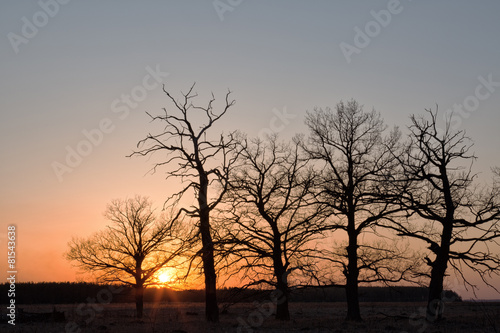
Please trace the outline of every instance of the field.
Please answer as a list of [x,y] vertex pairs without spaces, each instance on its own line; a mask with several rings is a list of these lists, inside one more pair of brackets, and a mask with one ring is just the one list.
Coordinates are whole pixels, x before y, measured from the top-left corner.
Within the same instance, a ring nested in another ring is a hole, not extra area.
[[[140,321],[134,317],[135,309],[133,304],[101,304],[69,305],[55,305],[56,310],[65,313],[65,320],[60,322],[49,320],[34,320],[22,324],[18,319],[15,326],[6,324],[6,307],[2,305],[2,322],[0,326],[0,332],[34,332],[38,333],[51,332],[121,332],[125,333],[152,332],[187,333],[208,332],[332,332],[338,333],[363,332],[444,332],[448,333],[459,332],[500,332],[500,303],[485,303],[463,302],[445,304],[444,321],[431,325],[421,318],[425,303],[362,303],[362,314],[364,321],[360,323],[344,323],[345,312],[345,303],[290,303],[291,318],[289,322],[276,321],[272,316],[270,303],[246,303],[232,306],[221,314],[220,324],[208,324],[204,322],[204,303],[145,303],[145,317]],[[28,313],[54,311],[51,305],[20,306]]]

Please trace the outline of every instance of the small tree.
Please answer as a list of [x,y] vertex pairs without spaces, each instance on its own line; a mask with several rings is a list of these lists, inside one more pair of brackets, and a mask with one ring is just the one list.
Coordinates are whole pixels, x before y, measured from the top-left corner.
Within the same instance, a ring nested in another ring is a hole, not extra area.
[[[400,270],[400,274],[391,269],[394,265],[387,264],[391,260],[400,260],[402,256],[378,244],[363,244],[360,239],[362,235],[372,231],[379,222],[399,211],[394,197],[384,189],[390,186],[397,161],[391,154],[391,148],[397,145],[399,133],[396,129],[386,137],[382,136],[385,128],[379,113],[375,111],[365,112],[356,101],[352,100],[346,103],[340,102],[335,109],[317,109],[307,114],[306,123],[310,131],[309,143],[302,146],[310,160],[315,160],[319,170],[317,196],[318,200],[326,204],[332,217],[331,228],[347,233],[347,241],[343,249],[334,252],[330,260],[335,266],[340,266],[345,277],[345,286],[348,310],[346,320],[353,321],[361,321],[359,303],[358,288],[359,282],[391,281],[395,282],[402,279],[409,266]],[[368,273],[360,275],[364,271]]]
[[145,156],[164,153],[167,159],[154,165],[153,172],[159,167],[167,165],[171,167],[166,178],[172,177],[181,179],[183,187],[179,192],[171,196],[168,200],[174,205],[178,203],[181,198],[193,191],[196,198],[197,204],[188,208],[182,208],[179,213],[187,215],[198,220],[199,235],[201,236],[201,248],[196,257],[201,257],[205,279],[206,319],[211,322],[219,322],[219,313],[216,293],[217,289],[217,276],[215,266],[214,247],[210,214],[220,202],[227,188],[229,174],[234,160],[229,157],[234,145],[234,141],[232,133],[227,136],[221,133],[216,133],[215,137],[210,138],[211,131],[215,125],[236,102],[229,99],[230,92],[226,93],[224,104],[221,111],[215,113],[214,108],[215,99],[213,95],[205,106],[194,105],[192,101],[197,95],[193,91],[194,85],[184,94],[179,102],[163,87],[163,90],[173,104],[172,112],[164,109],[164,114],[150,117],[164,126],[162,131],[157,134],[150,134],[138,143],[139,150],[131,155]]
[[168,266],[173,267],[173,263],[178,265],[180,256],[189,248],[185,239],[188,239],[186,231],[182,228],[180,220],[159,218],[153,213],[150,200],[137,196],[132,199],[112,201],[105,211],[105,217],[112,222],[105,229],[87,238],[74,238],[68,244],[70,249],[66,254],[67,259],[74,262],[76,266],[85,271],[95,273],[99,281],[106,282],[118,282],[130,285],[135,289],[135,295],[137,314],[138,319],[143,316],[143,301],[144,289],[149,285],[153,284],[159,270]]
[[[498,179],[494,180],[492,186],[480,188],[475,184],[476,176],[472,171],[472,163],[476,157],[469,152],[473,144],[463,131],[452,131],[449,118],[446,123],[444,130],[439,130],[437,122],[437,111],[427,110],[427,117],[411,116],[409,139],[403,150],[395,153],[403,170],[402,178],[397,182],[400,201],[410,217],[415,215],[418,219],[394,221],[389,225],[401,235],[424,241],[432,254],[424,258],[430,268],[430,276],[427,318],[432,321],[442,318],[443,284],[449,264],[462,277],[465,283],[475,288],[464,276],[463,269],[467,268],[478,274],[488,284],[486,276],[500,273],[500,257],[498,243],[500,236],[500,189]],[[492,170],[499,176],[499,169]]]
[[232,207],[231,211],[232,217],[228,216],[227,210],[222,213],[224,231],[218,244],[223,245],[228,256],[228,266],[234,274],[243,272],[249,281],[247,285],[266,285],[275,288],[278,296],[277,301],[276,319],[288,320],[290,316],[288,306],[290,287],[289,275],[296,270],[301,269],[307,262],[306,258],[312,253],[324,227],[322,216],[323,207],[315,202],[312,192],[314,174],[308,167],[306,161],[300,159],[298,152],[298,144],[290,145],[278,142],[276,136],[271,136],[268,141],[241,139],[239,146],[239,157],[231,178],[228,192],[224,202]]

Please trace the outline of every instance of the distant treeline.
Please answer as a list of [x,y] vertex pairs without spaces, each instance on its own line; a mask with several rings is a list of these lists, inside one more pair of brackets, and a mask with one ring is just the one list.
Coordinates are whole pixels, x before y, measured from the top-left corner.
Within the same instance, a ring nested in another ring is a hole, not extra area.
[[[16,304],[68,304],[86,302],[90,299],[94,302],[98,301],[116,303],[134,303],[134,290],[127,286],[116,292],[118,287],[101,284],[87,283],[69,283],[41,282],[43,283],[17,283],[15,293]],[[425,301],[428,293],[427,288],[419,287],[360,287],[360,302],[412,302]],[[146,288],[144,302],[204,302],[204,290],[173,290],[166,288]],[[305,288],[292,291],[290,302],[346,302],[345,291],[341,288]],[[262,301],[270,298],[270,291],[266,290],[228,288],[219,290],[218,297],[222,303],[228,303]],[[0,304],[7,304],[9,284],[1,284],[0,289]],[[460,301],[461,297],[452,291],[447,291],[447,299]]]

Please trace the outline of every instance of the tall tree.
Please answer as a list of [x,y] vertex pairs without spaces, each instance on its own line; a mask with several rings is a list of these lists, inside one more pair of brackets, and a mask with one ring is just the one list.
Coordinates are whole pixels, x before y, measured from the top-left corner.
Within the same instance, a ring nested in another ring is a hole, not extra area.
[[106,229],[87,238],[75,238],[68,244],[70,249],[66,254],[67,259],[75,262],[76,266],[85,271],[94,272],[99,280],[103,282],[118,282],[130,285],[135,289],[135,295],[137,314],[138,319],[143,316],[143,300],[144,290],[147,286],[155,283],[157,273],[164,267],[173,267],[179,263],[179,259],[189,248],[185,239],[189,239],[187,232],[181,225],[182,221],[175,219],[166,219],[157,217],[151,207],[151,202],[146,198],[138,196],[132,199],[122,200],[115,200],[106,208],[105,217],[112,222]]
[[493,186],[480,188],[476,184],[476,176],[472,171],[472,163],[476,158],[470,151],[473,144],[463,131],[452,131],[449,118],[442,130],[437,125],[437,111],[426,110],[427,116],[411,116],[409,139],[403,152],[399,151],[394,154],[398,159],[403,170],[403,177],[396,183],[400,185],[398,189],[402,205],[408,210],[408,216],[416,216],[416,219],[394,221],[389,225],[401,235],[421,240],[427,244],[431,254],[424,258],[430,268],[430,276],[427,317],[431,321],[442,319],[443,282],[449,265],[469,284],[463,273],[463,269],[467,268],[479,274],[483,281],[488,282],[486,278],[489,274],[499,274],[500,260],[498,241],[500,237],[500,190],[498,179],[493,181]]
[[225,202],[232,207],[231,211],[232,219],[224,210],[222,218],[225,230],[219,243],[224,246],[228,265],[234,273],[240,273],[243,269],[249,285],[266,285],[275,288],[277,293],[276,319],[290,320],[288,305],[290,289],[290,275],[307,264],[307,257],[314,252],[317,240],[322,238],[321,232],[325,229],[321,205],[315,202],[312,191],[314,174],[305,161],[300,158],[298,144],[287,144],[279,142],[276,136],[271,136],[265,141],[258,139],[250,140],[243,138],[238,146],[239,158],[230,180],[229,190]]
[[[163,90],[173,105],[172,111],[163,108],[164,114],[157,116],[153,116],[148,113],[152,120],[161,123],[164,129],[158,134],[150,134],[137,145],[140,150],[131,154],[145,156],[154,154],[166,153],[166,160],[155,164],[152,169],[154,173],[158,167],[176,165],[167,171],[167,178],[174,177],[181,179],[184,186],[179,192],[170,197],[169,201],[175,204],[191,190],[196,197],[197,204],[188,208],[182,208],[179,213],[186,214],[199,220],[198,227],[202,245],[200,252],[205,280],[206,312],[206,319],[211,322],[219,322],[219,312],[216,293],[217,283],[210,216],[211,212],[220,202],[227,188],[229,174],[233,160],[229,157],[234,145],[234,139],[231,132],[227,137],[223,134],[216,134],[211,140],[210,133],[214,126],[225,114],[234,105],[235,101],[229,99],[231,91],[226,94],[224,104],[220,112],[214,112],[214,106],[215,98],[213,94],[205,106],[194,105],[192,101],[198,95],[193,92],[194,83],[186,93],[182,93],[182,97],[178,102],[163,86]],[[210,196],[209,189],[213,190]]]
[[[400,134],[396,129],[386,137],[382,136],[385,128],[379,113],[375,111],[365,112],[355,100],[351,100],[346,103],[342,102],[338,103],[335,110],[317,108],[312,112],[307,112],[306,123],[310,131],[309,143],[302,145],[309,158],[317,161],[320,172],[320,182],[317,196],[319,200],[327,204],[334,219],[332,227],[347,233],[347,244],[340,254],[345,260],[332,259],[343,267],[348,310],[346,320],[351,321],[361,321],[359,304],[358,287],[360,281],[366,282],[382,280],[383,271],[382,264],[378,270],[377,265],[387,261],[393,255],[385,249],[361,243],[360,238],[364,233],[372,231],[379,221],[398,211],[393,198],[385,193],[384,188],[389,186],[397,160],[392,156],[390,148],[396,146]],[[361,270],[370,270],[377,273],[374,279],[360,277]],[[398,280],[402,278],[393,276],[390,269],[385,269],[385,280]],[[379,255],[385,251],[384,260]],[[380,253],[374,256],[374,252]]]

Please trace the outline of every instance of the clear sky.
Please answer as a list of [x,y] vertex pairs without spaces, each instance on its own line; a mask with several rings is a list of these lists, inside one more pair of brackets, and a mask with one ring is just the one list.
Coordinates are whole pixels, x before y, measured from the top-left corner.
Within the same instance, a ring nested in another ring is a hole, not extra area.
[[[153,161],[143,158],[127,158],[139,140],[153,129],[144,111],[155,113],[170,104],[160,89],[159,81],[174,93],[185,90],[196,80],[201,103],[210,91],[221,98],[230,88],[237,103],[221,124],[223,130],[240,129],[253,136],[276,123],[285,136],[304,131],[304,113],[316,107],[334,106],[341,100],[355,98],[367,108],[379,110],[389,125],[407,126],[409,115],[439,105],[440,110],[457,109],[456,126],[465,129],[474,140],[478,162],[475,169],[488,179],[490,166],[500,166],[500,59],[500,1],[470,1],[463,0],[433,1],[416,0],[350,1],[241,0],[151,1],[41,0],[37,1],[3,1],[0,5],[0,116],[1,156],[0,201],[1,275],[6,273],[6,234],[8,224],[17,225],[18,278],[23,281],[65,281],[79,278],[62,256],[72,235],[86,236],[107,224],[102,215],[109,200],[138,194],[148,195],[160,205],[176,185],[165,181],[162,174],[146,175]],[[478,296],[500,298],[489,290],[483,289]],[[76,157],[70,151],[83,152],[85,156]],[[282,114],[281,124],[275,119]]]

